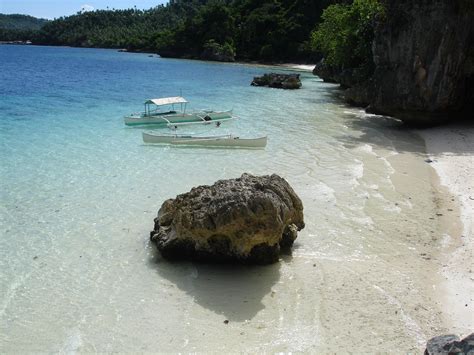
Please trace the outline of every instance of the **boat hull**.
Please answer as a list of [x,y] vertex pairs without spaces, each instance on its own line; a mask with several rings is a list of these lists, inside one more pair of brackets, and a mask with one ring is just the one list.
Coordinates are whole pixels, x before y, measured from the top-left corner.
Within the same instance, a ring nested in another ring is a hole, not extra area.
[[187,124],[210,124],[229,120],[233,118],[232,111],[224,111],[220,112],[216,111],[202,111],[204,112],[188,113],[156,114],[152,115],[132,115],[124,117],[124,122],[127,126],[146,125],[158,125],[167,126]]
[[230,135],[221,136],[201,137],[178,135],[157,135],[145,132],[143,132],[143,142],[151,144],[166,144],[176,146],[212,147],[247,148],[264,148],[267,143],[267,137],[247,138],[234,137]]

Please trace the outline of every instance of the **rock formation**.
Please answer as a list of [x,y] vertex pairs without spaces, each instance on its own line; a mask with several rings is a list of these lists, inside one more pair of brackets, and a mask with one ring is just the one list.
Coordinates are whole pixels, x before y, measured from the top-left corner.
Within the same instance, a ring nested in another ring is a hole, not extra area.
[[266,86],[275,88],[290,89],[299,89],[302,85],[300,79],[300,74],[285,74],[269,73],[264,75],[260,77],[254,77],[254,78],[251,84],[253,86]]
[[429,340],[427,343],[426,349],[424,355],[437,355],[460,354],[465,354],[467,355],[474,354],[474,333],[471,333],[470,335],[461,340],[458,336],[454,335],[444,335],[435,337]]
[[278,261],[280,249],[291,247],[297,236],[297,232],[304,227],[302,202],[287,182],[277,175],[265,176],[254,176],[244,173],[240,178],[217,181],[213,186],[198,186],[185,193],[164,202],[155,219],[155,226],[150,235],[151,241],[155,243],[163,256],[168,259],[189,259],[205,261],[253,263],[258,264],[266,264]]
[[421,1],[403,0],[385,0],[386,20],[381,22],[376,31],[373,47],[374,62],[376,67],[373,77],[373,97],[371,101],[371,112],[379,112],[395,116],[409,123],[422,124],[440,120],[453,120],[460,116],[472,115],[474,103],[474,2],[467,0],[425,0]]
[[313,75],[317,75],[318,76],[326,82],[333,83],[338,83],[339,81],[339,74],[341,70],[341,69],[337,67],[338,68],[326,64],[324,59],[323,57],[316,65],[313,70]]
[[368,77],[358,75],[357,69],[330,68],[321,61],[312,72],[329,82],[338,82],[345,91],[344,96],[349,103],[361,106],[369,106],[367,112],[390,115],[399,118],[407,123],[417,125],[430,125],[445,121],[452,121],[462,118],[472,119],[474,110],[474,2],[467,0],[423,0],[419,1],[403,0],[383,0],[385,15],[380,19],[375,31],[375,37],[372,48],[375,67],[374,73]]
[[205,60],[217,61],[224,62],[235,62],[235,53],[233,49],[230,45],[221,45],[213,40],[209,40],[204,46],[204,48],[200,56],[200,59]]

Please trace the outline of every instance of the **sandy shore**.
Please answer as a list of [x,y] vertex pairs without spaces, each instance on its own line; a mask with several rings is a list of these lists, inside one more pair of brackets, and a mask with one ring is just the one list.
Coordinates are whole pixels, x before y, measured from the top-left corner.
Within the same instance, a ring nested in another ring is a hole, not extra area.
[[312,72],[316,64],[300,64],[288,63],[284,63],[286,64],[281,64],[280,66],[293,69]]
[[463,336],[471,333],[474,328],[474,252],[473,218],[474,214],[474,127],[458,125],[445,127],[427,129],[417,132],[424,138],[430,163],[437,173],[441,187],[447,188],[450,194],[459,202],[460,208],[459,215],[462,222],[462,228],[452,229],[443,246],[444,262],[442,266],[442,274],[444,281],[441,291],[447,316],[446,320],[452,332]]

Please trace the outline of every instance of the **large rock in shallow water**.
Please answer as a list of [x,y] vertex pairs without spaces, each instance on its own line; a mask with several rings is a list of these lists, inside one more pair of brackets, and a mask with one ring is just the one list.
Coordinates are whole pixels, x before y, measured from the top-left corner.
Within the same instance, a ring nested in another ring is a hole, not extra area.
[[254,176],[244,173],[240,178],[217,181],[213,186],[198,186],[185,193],[164,202],[155,219],[155,226],[150,236],[164,257],[170,259],[189,259],[205,261],[254,263],[259,264],[266,264],[278,261],[281,248],[289,248],[297,237],[297,232],[304,227],[302,202],[287,182],[277,175],[265,176]]

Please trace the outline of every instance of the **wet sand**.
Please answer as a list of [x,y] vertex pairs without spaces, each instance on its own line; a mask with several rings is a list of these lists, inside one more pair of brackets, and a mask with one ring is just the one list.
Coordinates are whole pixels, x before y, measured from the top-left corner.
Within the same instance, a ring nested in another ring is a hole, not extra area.
[[[443,216],[445,225],[450,229],[446,236],[443,247],[442,282],[442,296],[446,319],[450,327],[450,332],[464,336],[472,332],[474,328],[474,242],[473,227],[474,205],[474,127],[460,125],[451,125],[453,126],[427,129],[418,132],[426,141],[427,155],[438,176],[436,179],[440,189],[447,189],[460,208],[453,217],[461,220],[462,226],[453,227],[454,219],[444,216],[446,212],[439,210]],[[447,211],[448,215],[452,211]]]

